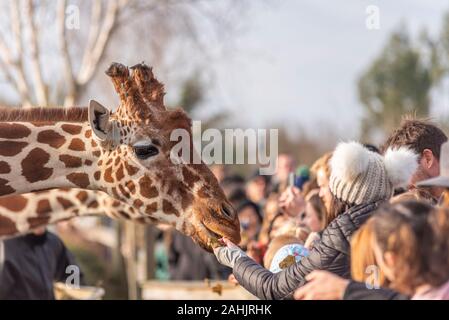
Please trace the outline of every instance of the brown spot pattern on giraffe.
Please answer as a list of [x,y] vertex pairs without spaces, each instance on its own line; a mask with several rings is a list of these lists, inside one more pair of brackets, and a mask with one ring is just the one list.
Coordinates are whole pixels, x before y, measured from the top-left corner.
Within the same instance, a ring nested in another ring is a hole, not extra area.
[[10,166],[7,162],[4,161],[0,161],[0,174],[5,174],[10,172],[11,171],[11,167]]
[[29,144],[25,142],[7,141],[0,141],[0,156],[4,156],[9,157],[14,156],[20,153],[20,152]]
[[5,179],[0,178],[0,196],[2,196],[10,194],[16,191],[15,190],[15,189],[8,185],[9,181]]
[[53,169],[45,167],[50,158],[50,156],[47,152],[40,148],[35,148],[30,151],[26,157],[22,160],[21,164],[22,170],[22,174],[26,179],[29,182],[33,183],[39,181],[46,180],[53,174]]
[[39,132],[37,136],[37,141],[41,143],[46,144],[52,147],[57,149],[61,147],[65,142],[66,141],[65,137],[61,135],[53,130],[46,130]]
[[208,193],[207,188],[204,186],[199,189],[201,190],[198,190],[197,195],[201,198],[210,198],[209,194]]
[[125,211],[122,210],[119,210],[118,213],[123,217],[126,219],[130,219],[129,213],[128,215]]
[[112,187],[112,191],[114,198],[119,199],[121,199],[122,198],[120,194],[117,192],[117,188],[116,187]]
[[145,213],[150,214],[152,214],[156,212],[158,207],[157,202],[155,202],[151,203],[152,204],[146,206]]
[[120,183],[118,186],[118,187],[120,191],[125,198],[129,198],[130,196],[129,192],[126,190],[125,189]]
[[177,216],[179,216],[179,214],[178,210],[174,207],[172,203],[165,199],[163,199],[162,205],[162,209],[164,213],[169,214],[173,214]]
[[85,173],[72,173],[68,175],[67,174],[67,179],[71,182],[77,186],[81,188],[86,188],[88,187],[90,183],[88,175]]
[[115,174],[117,181],[121,181],[124,177],[124,174],[123,165],[121,164],[115,173]]
[[134,183],[132,182],[134,181],[129,180],[125,185],[128,190],[131,194],[135,194],[136,190],[136,187]]
[[105,170],[104,175],[104,179],[106,182],[113,183],[114,181],[113,177],[112,176],[112,167],[109,167]]
[[52,211],[51,205],[48,199],[43,199],[39,201],[36,208],[36,213],[39,215],[44,215]]
[[124,163],[126,170],[127,171],[129,176],[132,176],[140,170],[138,168],[131,165],[126,162],[124,162]]
[[139,208],[143,205],[143,203],[140,199],[136,199],[135,201],[134,199],[133,205],[134,207]]
[[0,235],[10,235],[15,234],[19,231],[18,230],[15,223],[10,219],[6,217],[2,216],[0,216]]
[[94,179],[98,181],[99,180],[101,176],[101,172],[100,171],[96,171],[94,174]]
[[58,159],[64,163],[66,168],[74,168],[81,167],[82,165],[82,159],[79,157],[67,155],[60,155]]
[[31,134],[31,130],[29,128],[22,124],[14,123],[1,123],[0,126],[0,136],[5,139],[19,139],[24,138],[30,135]]
[[84,202],[86,201],[88,197],[88,193],[86,191],[82,190],[83,191],[78,192],[76,196],[76,197],[79,201]]
[[74,138],[70,143],[69,147],[67,147],[71,150],[76,151],[85,151],[85,146],[84,142],[80,139],[78,138]]
[[157,197],[159,193],[156,187],[152,185],[152,180],[147,176],[143,176],[139,181],[140,189],[140,193],[143,197],[148,198],[152,198]]
[[200,178],[192,173],[190,170],[185,167],[183,167],[182,170],[183,180],[187,185],[189,188],[193,188],[193,187],[195,183],[196,182],[200,180]]
[[78,125],[68,124],[63,124],[61,127],[63,131],[64,131],[72,135],[76,135],[82,132],[82,126]]
[[37,228],[37,227],[46,225],[50,219],[50,217],[49,216],[45,216],[43,217],[36,217],[28,218],[27,221],[29,223],[30,229],[32,229]]
[[5,208],[11,211],[18,212],[22,211],[26,206],[28,202],[26,198],[21,195],[12,195],[14,196],[4,197],[0,197],[0,206]]
[[56,197],[57,201],[61,204],[64,209],[67,209],[73,206],[73,203],[69,200],[66,199],[62,197]]
[[95,200],[91,201],[88,205],[88,208],[97,208],[99,205],[97,201]]

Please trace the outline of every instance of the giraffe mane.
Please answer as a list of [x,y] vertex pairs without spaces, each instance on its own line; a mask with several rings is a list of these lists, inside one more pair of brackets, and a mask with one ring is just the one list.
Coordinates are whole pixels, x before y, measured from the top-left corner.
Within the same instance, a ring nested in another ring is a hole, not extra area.
[[20,108],[0,107],[0,122],[56,122],[60,121],[75,122],[84,122],[88,121],[88,109],[85,107],[72,107],[68,108],[56,107],[42,107]]

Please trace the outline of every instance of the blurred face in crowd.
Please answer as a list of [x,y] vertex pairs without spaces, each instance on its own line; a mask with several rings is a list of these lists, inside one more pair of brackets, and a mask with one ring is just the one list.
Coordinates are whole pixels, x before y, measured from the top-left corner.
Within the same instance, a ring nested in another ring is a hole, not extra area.
[[278,156],[277,169],[276,175],[279,181],[282,182],[287,181],[289,174],[290,173],[294,171],[295,167],[294,161],[292,157],[290,155],[286,154],[281,154]]
[[250,240],[255,240],[260,230],[261,224],[260,219],[259,221],[258,214],[252,206],[244,206],[238,213],[238,217],[240,222],[241,234],[242,241],[241,241],[240,245],[245,246]]
[[246,188],[246,193],[248,198],[252,201],[256,203],[257,203],[264,199],[265,195],[266,187],[266,182],[264,178],[260,176],[253,179],[247,183]]
[[331,210],[332,196],[332,194],[329,187],[329,180],[324,170],[320,168],[317,172],[317,183],[319,187],[319,195],[323,202],[328,212]]
[[279,211],[278,201],[277,196],[270,196],[267,200],[265,204],[264,213],[264,219],[266,219],[270,220],[274,218]]
[[[434,155],[432,151],[426,148],[422,153],[421,157],[419,161],[419,166],[417,170],[412,177],[410,181],[410,185],[414,185],[419,182],[424,180],[439,176],[440,172],[440,167],[438,159]],[[433,196],[438,198],[444,190],[443,188],[435,187],[431,187],[430,190]]]
[[313,232],[317,232],[321,231],[322,227],[322,224],[319,218],[318,213],[310,202],[306,203],[305,213],[304,224]]

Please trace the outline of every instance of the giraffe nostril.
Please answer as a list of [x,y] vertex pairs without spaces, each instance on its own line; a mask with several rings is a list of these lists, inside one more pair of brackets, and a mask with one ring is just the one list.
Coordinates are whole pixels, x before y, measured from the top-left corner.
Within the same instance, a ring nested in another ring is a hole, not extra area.
[[229,219],[233,220],[235,217],[235,210],[231,207],[227,205],[223,205],[221,211],[224,216]]

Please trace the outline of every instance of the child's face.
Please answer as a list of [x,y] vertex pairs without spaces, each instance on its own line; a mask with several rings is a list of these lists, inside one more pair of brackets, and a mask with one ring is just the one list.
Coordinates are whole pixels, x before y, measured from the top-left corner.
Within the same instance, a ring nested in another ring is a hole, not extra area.
[[306,213],[304,221],[304,224],[309,227],[309,229],[313,232],[317,232],[321,231],[321,221],[319,220],[317,212],[309,202],[307,202],[305,210]]
[[238,214],[239,219],[241,226],[242,241],[241,245],[245,245],[248,243],[244,243],[250,240],[254,240],[259,232],[260,227],[260,223],[257,214],[253,208],[248,206],[241,210]]
[[319,195],[323,202],[327,210],[330,211],[331,207],[332,199],[332,194],[329,187],[329,180],[324,170],[320,169],[317,173],[317,183],[320,189],[319,194]]

